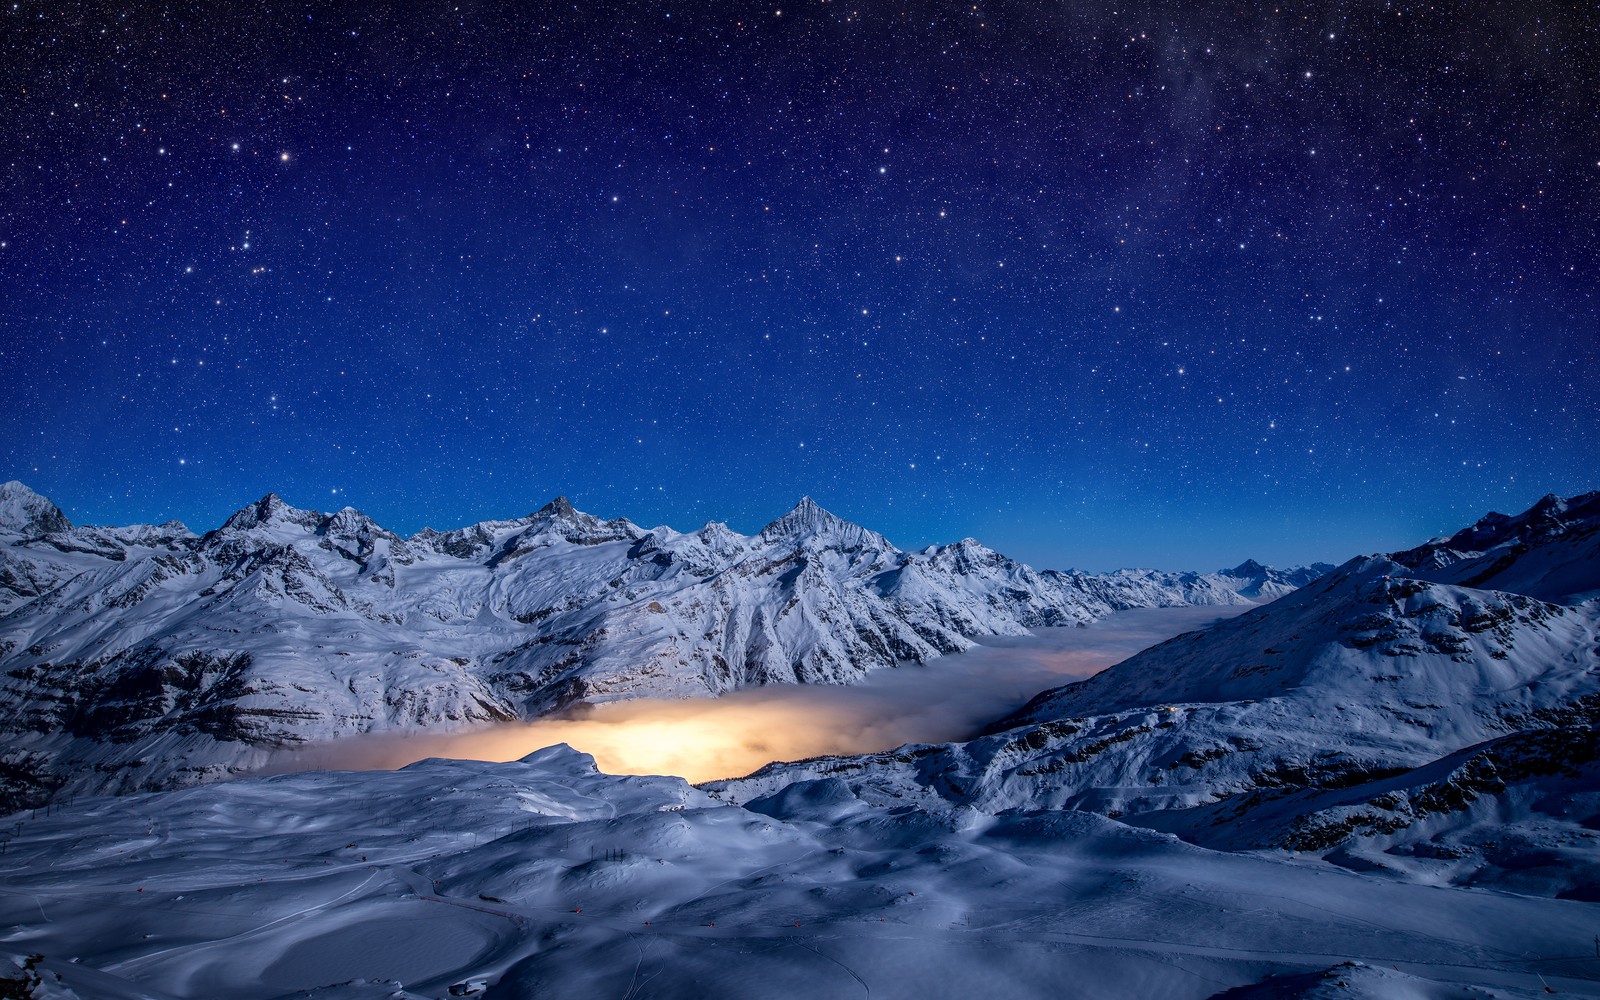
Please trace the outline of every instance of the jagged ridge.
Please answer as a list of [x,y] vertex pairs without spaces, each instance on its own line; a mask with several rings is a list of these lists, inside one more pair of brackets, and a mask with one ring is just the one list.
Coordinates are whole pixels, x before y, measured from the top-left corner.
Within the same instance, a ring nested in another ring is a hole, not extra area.
[[[188,783],[254,766],[275,747],[370,731],[459,725],[528,717],[576,704],[638,697],[699,697],[755,683],[850,683],[870,670],[965,649],[974,637],[1083,623],[1126,607],[1245,603],[1246,577],[1128,571],[1104,575],[1035,570],[969,540],[910,553],[806,499],[751,537],[714,522],[691,534],[583,514],[563,496],[526,516],[400,538],[351,507],[330,514],[298,509],[270,493],[200,537],[181,526],[73,529],[47,500],[16,486],[0,536],[0,707],[23,735],[13,749],[33,762],[23,772],[39,775],[42,758],[80,787],[129,789]],[[17,779],[18,794],[37,797],[59,778],[41,774],[31,792]]]

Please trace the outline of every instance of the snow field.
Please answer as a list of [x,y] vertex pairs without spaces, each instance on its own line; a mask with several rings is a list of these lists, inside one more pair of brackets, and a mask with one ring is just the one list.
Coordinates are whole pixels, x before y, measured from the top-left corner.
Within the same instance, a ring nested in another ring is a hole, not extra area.
[[1535,990],[1540,974],[1579,995],[1600,965],[1585,958],[1600,923],[1591,904],[1383,880],[1278,854],[1225,854],[1084,813],[933,813],[814,795],[815,819],[774,817],[720,804],[678,779],[604,776],[579,753],[554,747],[517,764],[427,761],[400,771],[285,775],[120,799],[85,799],[24,825],[7,848],[0,912],[7,950],[46,953],[48,964],[79,997],[117,996],[94,969],[136,994],[182,997],[432,997],[474,977],[491,981],[489,996],[794,996],[1029,995],[1205,997],[1272,976],[1316,972],[1350,959],[1390,967],[1427,983]]

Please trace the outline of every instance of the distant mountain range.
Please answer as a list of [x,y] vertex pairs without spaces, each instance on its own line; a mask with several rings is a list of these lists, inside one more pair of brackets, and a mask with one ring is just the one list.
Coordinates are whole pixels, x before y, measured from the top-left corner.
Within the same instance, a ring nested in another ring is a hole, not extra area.
[[179,524],[76,528],[52,502],[14,481],[0,486],[0,709],[11,733],[0,756],[0,805],[39,802],[57,790],[126,791],[181,786],[254,768],[279,748],[367,732],[437,728],[531,717],[576,705],[639,697],[704,697],[752,684],[848,683],[873,670],[965,649],[976,638],[1086,622],[1127,607],[1243,604],[1276,598],[1319,577],[1329,565],[1276,570],[1251,561],[1218,573],[1038,571],[968,540],[913,552],[899,550],[880,534],[832,515],[808,498],[751,537],[714,522],[690,534],[581,513],[562,497],[525,517],[400,537],[351,507],[330,514],[298,509],[269,493],[202,536]]

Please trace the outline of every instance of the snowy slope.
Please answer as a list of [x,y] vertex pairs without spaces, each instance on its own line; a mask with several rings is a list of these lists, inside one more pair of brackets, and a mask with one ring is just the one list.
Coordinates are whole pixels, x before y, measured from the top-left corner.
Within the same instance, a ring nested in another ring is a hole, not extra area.
[[103,998],[434,998],[472,991],[486,997],[826,998],[999,996],[1200,1000],[1210,996],[1535,997],[1547,982],[1564,994],[1594,995],[1600,968],[1590,949],[1597,922],[1590,903],[1395,881],[1277,854],[1220,853],[1082,812],[942,813],[862,803],[839,780],[790,789],[796,820],[720,804],[677,779],[602,776],[586,756],[555,747],[512,764],[429,761],[395,772],[305,774],[223,783],[165,793],[77,800],[11,826],[0,885],[1,950],[33,961],[51,997]]
[[[1559,837],[1576,837],[1600,815],[1591,735],[1600,719],[1600,609],[1400,578],[1398,563],[1359,558],[1279,602],[1159,644],[1085,681],[1044,693],[982,738],[963,744],[906,747],[886,754],[774,764],[744,779],[708,785],[720,796],[789,817],[784,791],[806,781],[842,780],[863,802],[909,802],[929,810],[1081,809],[1179,835],[1192,842],[1231,849],[1272,846],[1327,852],[1354,838],[1385,836],[1384,848],[1422,841],[1477,822],[1462,791],[1489,771],[1500,775],[1500,788],[1485,778],[1476,789],[1503,823],[1523,823],[1547,773],[1523,765],[1533,748],[1559,746],[1575,768],[1572,807],[1579,810]],[[1456,807],[1411,810],[1417,802],[1445,802]]]
[[1396,730],[1392,720],[1404,716],[1401,741],[1420,731],[1424,740],[1475,740],[1500,731],[1506,720],[1567,702],[1593,689],[1595,618],[1592,609],[1551,604],[1530,597],[1437,584],[1406,578],[1404,567],[1380,558],[1357,558],[1304,589],[1269,605],[1153,648],[1083,682],[1042,695],[1018,715],[1023,720],[1189,703],[1262,703],[1287,696],[1364,716],[1340,720],[1350,739],[1367,739]]
[[[1532,788],[1550,776],[1516,762],[1554,739],[1578,770],[1577,796],[1593,786],[1591,732],[1600,720],[1600,602],[1558,604],[1533,596],[1431,582],[1423,577],[1490,574],[1537,592],[1582,580],[1600,565],[1593,551],[1595,493],[1567,501],[1549,498],[1516,519],[1492,515],[1448,540],[1397,555],[1422,569],[1380,557],[1357,558],[1269,605],[1159,644],[1087,680],[1048,691],[971,743],[906,748],[890,754],[780,764],[714,788],[734,801],[760,801],[799,781],[872,774],[858,789],[868,801],[913,800],[930,809],[1072,808],[1098,811],[1216,847],[1282,845],[1325,850],[1361,838],[1389,848],[1476,822],[1466,804],[1486,797],[1509,823],[1526,821]],[[1414,797],[1461,800],[1460,809],[1406,812]],[[1497,791],[1484,768],[1503,779]]]
[[129,790],[180,786],[259,766],[274,749],[364,732],[464,726],[534,716],[570,706],[639,697],[705,697],[743,686],[778,683],[848,683],[875,669],[964,649],[978,636],[1023,634],[1029,627],[1081,623],[1129,607],[1244,603],[1245,578],[1130,570],[1108,575],[1036,571],[972,541],[904,553],[875,532],[837,518],[808,499],[752,537],[713,522],[691,534],[586,515],[561,498],[525,517],[400,538],[352,508],[326,514],[298,509],[269,494],[201,537],[178,525],[74,529],[53,504],[16,483],[0,490],[0,715],[18,735],[0,753],[0,803],[37,802],[57,789]]

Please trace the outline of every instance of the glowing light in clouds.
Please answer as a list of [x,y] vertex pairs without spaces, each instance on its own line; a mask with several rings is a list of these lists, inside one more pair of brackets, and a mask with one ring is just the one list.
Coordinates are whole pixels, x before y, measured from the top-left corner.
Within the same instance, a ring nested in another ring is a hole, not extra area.
[[561,742],[593,755],[600,769],[609,773],[674,774],[695,782],[744,775],[772,761],[883,750],[910,742],[938,742],[968,738],[985,724],[1018,707],[1039,691],[1091,675],[1158,641],[1244,610],[1235,607],[1158,609],[1125,612],[1083,629],[1043,629],[1034,637],[991,639],[968,653],[878,673],[862,684],[846,687],[786,685],[740,690],[716,699],[678,701],[638,700],[594,707],[572,717],[544,719],[452,734],[357,737],[286,755],[268,770],[395,768],[430,757],[508,761]]

